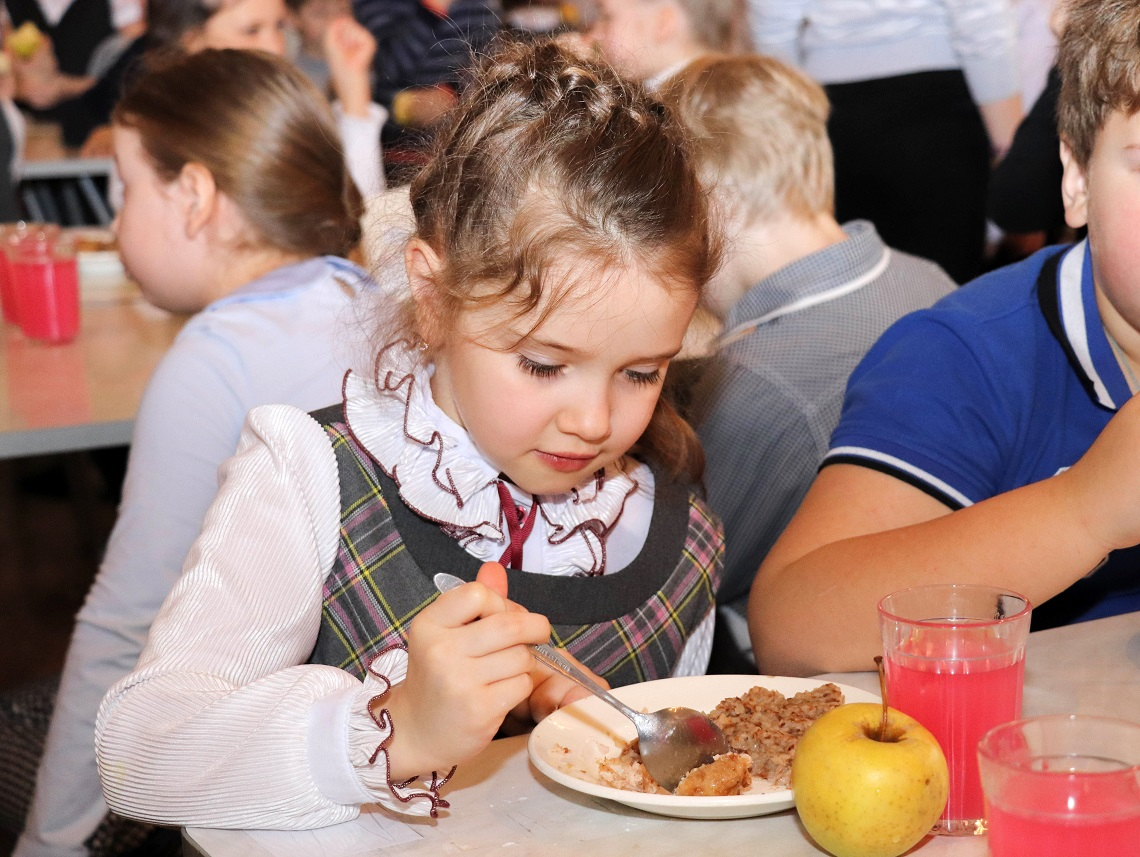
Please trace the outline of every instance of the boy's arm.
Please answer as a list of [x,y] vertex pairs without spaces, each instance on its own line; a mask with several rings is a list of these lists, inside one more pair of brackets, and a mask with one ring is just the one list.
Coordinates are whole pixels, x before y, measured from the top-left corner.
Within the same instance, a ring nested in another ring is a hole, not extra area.
[[1140,502],[1140,472],[1132,464],[1140,426],[1140,402],[1134,399],[1113,419],[1087,453],[1068,471],[951,513],[942,503],[895,477],[856,465],[838,464],[827,467],[820,474],[795,517],[760,569],[750,597],[749,622],[754,648],[762,671],[780,675],[868,669],[881,648],[875,607],[881,596],[902,588],[936,582],[985,583],[1009,587],[1038,604],[1056,595],[1095,567],[1108,552],[1140,542],[1140,524],[1134,511]]

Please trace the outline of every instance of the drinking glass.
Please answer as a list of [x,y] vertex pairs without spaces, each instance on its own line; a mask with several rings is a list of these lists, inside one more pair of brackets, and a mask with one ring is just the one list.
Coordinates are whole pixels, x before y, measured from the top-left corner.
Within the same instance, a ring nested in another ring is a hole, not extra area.
[[79,328],[79,308],[78,275],[74,244],[70,236],[55,229],[36,229],[14,239],[8,238],[9,266],[15,288],[20,324],[25,336],[51,343],[62,343],[73,339]]
[[1025,596],[999,588],[977,585],[939,584],[906,589],[883,597],[878,606],[883,645],[886,686],[890,705],[916,719],[938,739],[949,766],[950,784],[947,806],[933,833],[961,836],[985,832],[984,804],[977,762],[977,743],[985,733],[998,724],[1021,718],[1025,644],[1029,630],[1031,607]]
[[977,746],[989,829],[989,845],[992,857],[1132,857],[1140,846],[1140,724],[1086,715],[1055,715],[1002,724],[989,731]]

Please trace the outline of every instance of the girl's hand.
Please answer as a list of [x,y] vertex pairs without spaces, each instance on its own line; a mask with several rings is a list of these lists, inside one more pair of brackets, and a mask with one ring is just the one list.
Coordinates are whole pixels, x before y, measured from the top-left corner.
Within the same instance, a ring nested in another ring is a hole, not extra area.
[[[531,675],[534,689],[527,699],[514,708],[503,728],[512,734],[520,734],[527,731],[551,713],[569,704],[592,694],[570,679],[535,660]],[[605,689],[610,687],[606,680],[596,675],[564,649],[557,649],[560,655],[577,666]]]
[[325,31],[323,45],[334,91],[346,114],[356,116],[366,116],[371,102],[371,90],[369,76],[376,49],[376,42],[370,32],[348,14],[332,20]]
[[475,582],[443,594],[413,620],[409,636],[409,660],[406,680],[395,688],[387,705],[393,719],[393,737],[388,749],[394,782],[434,770],[443,771],[476,755],[493,739],[508,712],[528,698],[534,688],[531,673],[535,661],[525,645],[546,642],[551,630],[546,618],[525,611],[505,599],[505,575],[497,564],[486,564]]

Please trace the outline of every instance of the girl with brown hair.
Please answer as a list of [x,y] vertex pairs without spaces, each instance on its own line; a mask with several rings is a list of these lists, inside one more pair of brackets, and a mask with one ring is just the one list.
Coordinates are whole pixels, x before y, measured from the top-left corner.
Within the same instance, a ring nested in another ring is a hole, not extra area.
[[[412,296],[405,312],[385,325],[369,370],[346,375],[342,403],[312,414],[281,405],[253,410],[200,537],[133,673],[107,694],[96,736],[105,792],[114,811],[165,823],[237,827],[314,827],[353,818],[362,804],[378,801],[403,813],[435,814],[447,770],[480,752],[503,725],[526,725],[577,696],[569,682],[540,669],[524,645],[549,640],[614,685],[704,671],[711,646],[712,610],[724,551],[719,524],[690,487],[702,461],[692,431],[659,399],[660,386],[718,256],[701,190],[680,133],[667,110],[601,63],[546,43],[505,47],[483,64],[410,191],[417,232],[404,251]],[[445,570],[472,582],[437,597],[431,577]]]

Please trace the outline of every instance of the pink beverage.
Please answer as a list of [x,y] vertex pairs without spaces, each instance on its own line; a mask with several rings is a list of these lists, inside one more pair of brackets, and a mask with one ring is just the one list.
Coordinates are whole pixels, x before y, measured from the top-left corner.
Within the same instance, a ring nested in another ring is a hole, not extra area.
[[1055,715],[1002,724],[989,732],[978,745],[978,755],[986,799],[991,857],[1134,857],[1140,850],[1140,724],[1086,715]]
[[896,651],[884,661],[890,705],[915,718],[937,738],[947,759],[950,777],[949,797],[942,819],[980,819],[985,817],[982,789],[975,749],[980,739],[994,726],[1020,717],[1024,671],[1024,659],[1012,663],[994,662],[984,656],[974,659],[941,661],[909,656]]
[[15,283],[20,295],[21,326],[26,336],[52,343],[67,342],[74,338],[79,328],[79,304],[77,267],[75,258],[62,258],[27,260],[19,259],[11,265]]
[[1093,813],[1093,817],[1077,815],[1068,810],[1067,803],[1070,789],[1064,781],[1056,784],[1020,781],[1011,786],[1021,792],[1021,805],[1008,808],[993,806],[988,807],[989,843],[992,857],[1127,857],[1134,857],[1140,848],[1140,787],[1134,781],[1131,793],[1120,782],[1106,783],[1093,794],[1086,796],[1085,809]]
[[944,835],[974,835],[986,832],[985,811],[977,759],[977,742],[991,727],[1020,717],[1026,642],[1032,608],[1023,596],[990,586],[959,584],[934,584],[899,591],[883,597],[878,606],[883,645],[886,688],[889,705],[915,718],[938,739],[946,759],[950,778],[947,806],[932,832]]
[[20,321],[17,309],[15,287],[6,254],[0,248],[0,310],[4,321],[18,326]]

